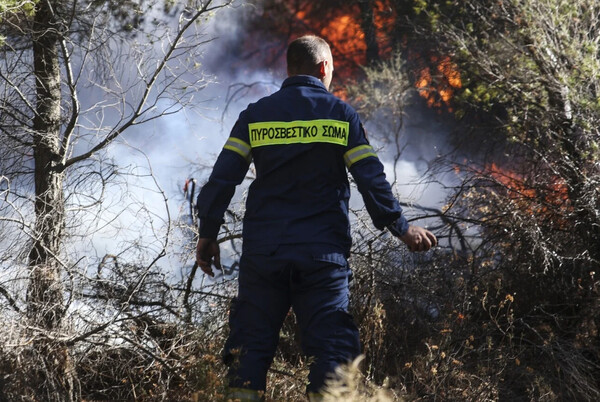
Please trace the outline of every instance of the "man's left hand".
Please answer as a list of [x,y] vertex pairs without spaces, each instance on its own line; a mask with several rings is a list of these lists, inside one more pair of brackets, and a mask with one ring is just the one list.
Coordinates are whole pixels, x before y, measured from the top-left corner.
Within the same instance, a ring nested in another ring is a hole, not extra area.
[[410,251],[416,252],[423,251],[428,251],[432,247],[437,246],[437,239],[435,235],[430,231],[424,228],[416,226],[410,225],[408,230],[403,236],[399,237],[408,247]]

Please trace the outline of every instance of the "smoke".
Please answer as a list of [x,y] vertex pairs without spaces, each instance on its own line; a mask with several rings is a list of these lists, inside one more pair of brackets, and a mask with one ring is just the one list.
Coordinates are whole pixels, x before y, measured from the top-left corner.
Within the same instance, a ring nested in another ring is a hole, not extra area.
[[[132,126],[107,149],[103,157],[115,165],[123,175],[121,181],[108,189],[104,202],[103,219],[109,222],[105,225],[96,225],[87,245],[81,247],[100,257],[106,254],[116,254],[125,257],[122,250],[132,249],[130,244],[141,244],[158,250],[161,236],[167,236],[167,228],[191,222],[188,202],[184,197],[183,189],[186,179],[193,178],[198,182],[196,190],[204,183],[238,115],[248,104],[277,89],[280,78],[268,71],[233,70],[230,66],[240,62],[227,54],[241,34],[242,26],[239,22],[245,9],[240,6],[222,10],[199,27],[206,41],[202,53],[196,61],[206,78],[207,85],[195,93],[191,91],[185,95],[194,101],[175,114],[169,114],[137,126]],[[163,270],[177,276],[184,276],[193,262],[192,244],[194,236],[189,232],[186,241],[190,244],[173,243],[166,257],[160,263]],[[92,106],[103,99],[102,91],[96,88],[87,91],[81,103]],[[102,117],[102,123],[117,121],[118,117],[110,113]],[[158,110],[169,107],[168,99],[157,102]],[[87,141],[82,141],[77,150],[88,149]],[[190,249],[187,255],[181,257],[182,247]],[[123,81],[127,80],[128,71],[123,71]],[[154,257],[148,254],[144,260],[149,261]],[[238,201],[243,191],[242,187],[238,192]],[[124,70],[132,66],[123,65]]]

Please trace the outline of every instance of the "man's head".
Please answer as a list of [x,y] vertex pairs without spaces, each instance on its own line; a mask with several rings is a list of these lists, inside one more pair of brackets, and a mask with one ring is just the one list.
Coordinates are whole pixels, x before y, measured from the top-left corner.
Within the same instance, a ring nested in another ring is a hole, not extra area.
[[334,70],[332,56],[330,48],[327,42],[322,38],[312,35],[306,35],[292,41],[288,47],[287,54],[287,66],[288,76],[301,75],[309,75],[314,76],[322,81],[326,88],[329,89]]

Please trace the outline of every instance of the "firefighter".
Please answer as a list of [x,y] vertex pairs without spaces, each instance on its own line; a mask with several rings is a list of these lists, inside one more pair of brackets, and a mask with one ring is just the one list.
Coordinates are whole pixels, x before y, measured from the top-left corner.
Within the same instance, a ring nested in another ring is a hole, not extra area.
[[334,69],[330,47],[322,38],[310,35],[291,41],[287,51],[287,78],[278,91],[251,104],[239,116],[206,184],[197,198],[197,211],[200,223],[196,259],[205,274],[213,276],[212,265],[220,269],[220,255],[217,237],[226,210],[237,186],[244,178],[251,162],[255,165],[256,177],[249,188],[243,225],[243,241],[237,297],[232,301],[229,317],[230,334],[224,348],[224,361],[230,365],[228,379],[233,397],[243,400],[259,400],[266,389],[266,374],[276,351],[281,326],[291,307],[299,324],[302,351],[312,359],[307,390],[309,397],[315,399],[338,365],[351,361],[360,354],[358,330],[348,310],[350,271],[347,260],[351,245],[348,211],[350,190],[347,171],[351,173],[375,227],[381,230],[387,229],[406,244],[411,251],[427,251],[438,242],[435,235],[426,229],[408,224],[385,176],[382,164],[367,139],[362,125],[354,109],[329,92]]

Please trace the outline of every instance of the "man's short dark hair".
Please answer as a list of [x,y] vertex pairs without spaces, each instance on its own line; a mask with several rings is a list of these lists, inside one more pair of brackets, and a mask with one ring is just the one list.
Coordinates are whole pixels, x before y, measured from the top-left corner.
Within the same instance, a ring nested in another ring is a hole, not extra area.
[[314,35],[306,35],[296,39],[289,44],[287,52],[287,63],[289,75],[297,75],[301,74],[308,75],[314,75],[318,74],[318,64],[326,59],[328,55],[331,51],[328,43],[323,39]]

